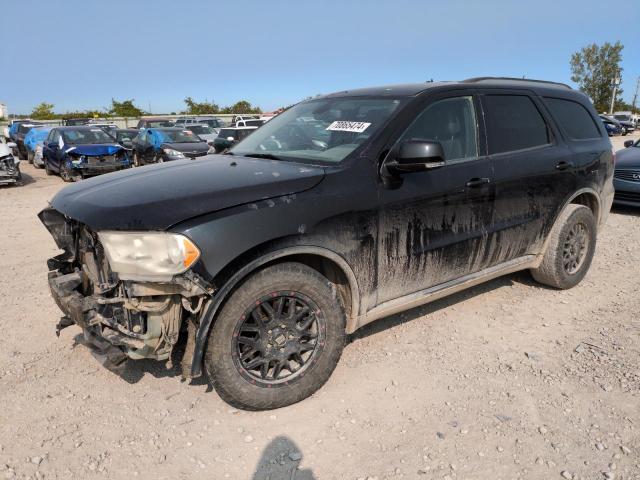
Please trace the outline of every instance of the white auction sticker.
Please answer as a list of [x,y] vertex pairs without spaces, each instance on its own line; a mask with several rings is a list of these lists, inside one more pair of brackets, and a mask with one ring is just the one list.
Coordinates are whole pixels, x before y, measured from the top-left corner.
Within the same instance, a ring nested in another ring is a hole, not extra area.
[[348,132],[361,133],[365,131],[372,123],[361,122],[343,121],[335,121],[326,128],[327,131],[341,131]]

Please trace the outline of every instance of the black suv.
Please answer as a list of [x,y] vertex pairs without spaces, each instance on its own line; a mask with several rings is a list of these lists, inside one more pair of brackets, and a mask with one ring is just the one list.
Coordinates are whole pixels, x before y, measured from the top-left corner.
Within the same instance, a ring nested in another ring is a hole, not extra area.
[[563,290],[579,283],[591,265],[598,228],[604,224],[612,202],[613,153],[606,132],[587,96],[564,85],[532,80],[477,78],[464,81],[393,86],[340,92],[300,103],[265,124],[224,155],[212,155],[197,162],[181,161],[107,175],[69,186],[56,195],[40,217],[64,253],[48,261],[52,295],[65,314],[57,328],[78,324],[86,337],[114,365],[128,358],[168,359],[181,335],[187,341],[181,361],[185,378],[205,374],[225,401],[245,409],[271,409],[297,402],[312,394],[329,378],[340,357],[347,335],[368,323],[514,271],[529,269],[537,281]]

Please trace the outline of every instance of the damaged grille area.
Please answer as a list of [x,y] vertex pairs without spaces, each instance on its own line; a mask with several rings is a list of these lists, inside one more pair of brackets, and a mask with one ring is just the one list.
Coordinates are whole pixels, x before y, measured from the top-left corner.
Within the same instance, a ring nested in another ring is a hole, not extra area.
[[0,158],[0,184],[5,183],[12,183],[18,180],[19,174],[19,170],[12,155],[8,155]]
[[[166,282],[138,282],[130,280],[123,281],[111,270],[106,253],[97,233],[49,208],[40,213],[40,218],[64,253],[49,260],[49,282],[52,296],[66,316],[58,326],[58,331],[73,324],[79,325],[83,330],[85,339],[99,349],[110,351],[110,358],[119,358],[120,363],[129,358],[135,359],[150,358],[158,360],[168,360],[180,334],[183,318],[194,317],[199,312],[203,299],[211,294],[191,271]],[[184,370],[185,374],[190,371],[190,362],[186,362]]]

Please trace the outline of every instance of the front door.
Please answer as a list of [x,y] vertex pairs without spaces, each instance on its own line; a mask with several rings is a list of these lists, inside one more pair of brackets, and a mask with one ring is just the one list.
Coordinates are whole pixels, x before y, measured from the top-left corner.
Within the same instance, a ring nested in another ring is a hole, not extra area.
[[471,92],[460,92],[431,99],[421,108],[395,145],[405,140],[420,139],[441,142],[445,155],[444,167],[425,171],[402,174],[400,185],[394,189],[380,187],[378,270],[378,304],[446,282],[483,269],[487,264],[487,246],[491,239],[491,212],[494,203],[493,174],[491,161],[485,156],[485,145],[478,101]]

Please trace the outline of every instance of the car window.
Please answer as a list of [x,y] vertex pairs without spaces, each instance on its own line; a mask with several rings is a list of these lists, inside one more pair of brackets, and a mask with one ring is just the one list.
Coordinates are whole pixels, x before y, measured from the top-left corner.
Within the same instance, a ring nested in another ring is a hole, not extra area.
[[478,141],[476,115],[472,96],[465,96],[440,100],[427,106],[416,118],[402,136],[400,141],[409,140],[427,140],[438,141],[443,147],[446,161],[478,157]]
[[525,95],[485,95],[485,99],[487,131],[488,138],[489,154],[494,154],[525,149],[550,144],[550,136],[548,127],[532,99]]
[[569,137],[573,139],[592,139],[601,137],[600,131],[597,127],[595,122],[585,107],[578,103],[573,101],[550,97],[545,100],[553,116],[566,132]]

